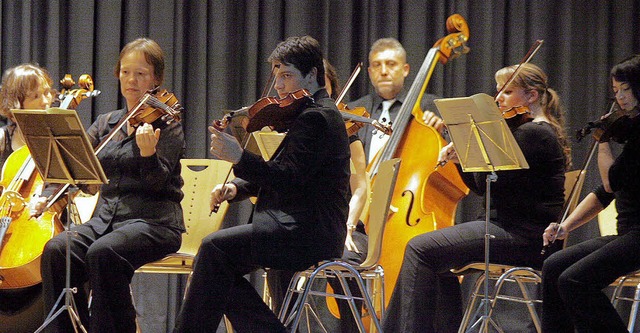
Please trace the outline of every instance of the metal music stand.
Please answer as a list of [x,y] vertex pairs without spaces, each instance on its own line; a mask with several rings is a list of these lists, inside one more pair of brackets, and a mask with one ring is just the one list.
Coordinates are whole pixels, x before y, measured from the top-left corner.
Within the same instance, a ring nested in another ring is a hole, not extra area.
[[[88,184],[103,184],[108,181],[100,164],[95,155],[93,148],[75,111],[57,108],[52,108],[47,110],[12,110],[14,116],[37,168],[45,182],[61,184],[61,188],[66,189],[69,185]],[[72,201],[70,191],[68,192],[66,236],[66,277],[65,287],[42,325],[34,333],[40,332],[65,310],[67,310],[75,332],[88,332],[81,323],[73,296],[77,292],[77,288],[71,288],[70,281],[70,268],[71,262],[70,253]],[[61,301],[64,296],[64,304],[56,311]]]
[[[491,183],[497,181],[497,175],[494,171],[525,169],[529,168],[526,160],[495,102],[492,96],[484,94],[477,94],[469,97],[441,99],[436,99],[435,103],[446,125],[460,161],[463,172],[491,172],[486,176],[485,226],[484,248],[485,276],[489,277],[489,252],[490,240],[493,236],[489,234]],[[487,332],[490,320],[489,279],[485,277],[484,284],[484,296],[476,314],[477,316],[483,308],[483,314],[466,332],[470,332],[477,328],[479,332]]]

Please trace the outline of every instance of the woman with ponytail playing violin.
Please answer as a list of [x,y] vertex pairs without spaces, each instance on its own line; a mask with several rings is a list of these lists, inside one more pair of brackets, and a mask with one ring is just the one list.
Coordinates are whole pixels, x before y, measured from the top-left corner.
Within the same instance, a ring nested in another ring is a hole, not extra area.
[[[564,172],[568,169],[569,151],[561,124],[562,115],[557,94],[548,86],[546,74],[536,66],[528,63],[522,65],[520,71],[497,99],[500,109],[504,111],[517,106],[527,106],[531,113],[530,120],[511,130],[529,165],[529,169],[509,171],[497,171],[498,179],[491,187],[491,206],[489,232],[493,237],[490,244],[490,257],[492,262],[521,266],[542,267],[539,235],[550,221],[555,221],[560,216],[564,200]],[[485,218],[475,221],[467,222],[419,235],[410,240],[406,248],[400,274],[383,321],[384,332],[457,332],[462,318],[462,308],[461,293],[458,278],[449,271],[470,262],[484,261]],[[476,193],[484,196],[486,188],[486,173],[464,173],[457,164],[466,185]],[[495,76],[498,90],[502,88],[514,72],[516,65],[499,70]],[[449,144],[441,150],[439,160],[459,163],[453,145]]]
[[626,326],[607,296],[602,291],[619,277],[640,269],[640,258],[637,254],[640,249],[640,125],[638,121],[640,94],[640,55],[636,55],[622,61],[613,67],[610,73],[612,87],[618,107],[629,116],[628,133],[611,133],[607,136],[616,137],[624,146],[620,155],[614,158],[609,142],[598,142],[598,166],[603,183],[586,196],[562,223],[551,223],[543,233],[543,241],[545,245],[557,239],[563,239],[573,230],[594,218],[615,199],[617,214],[617,235],[600,237],[576,244],[554,254],[545,260],[543,268],[543,331],[551,333],[576,332],[627,332]]
[[[84,224],[71,226],[73,231],[78,235],[71,238],[71,287],[77,287],[75,300],[81,320],[89,332],[136,332],[136,314],[131,298],[129,285],[135,270],[146,263],[158,260],[179,249],[184,225],[180,202],[183,196],[180,160],[184,156],[185,142],[181,123],[176,120],[159,129],[145,123],[134,129],[127,121],[127,126],[117,127],[130,109],[134,109],[142,96],[148,91],[161,85],[164,77],[164,55],[159,45],[153,40],[141,38],[128,43],[122,50],[115,68],[115,74],[119,79],[121,92],[126,101],[126,107],[100,116],[87,130],[87,134],[94,147],[102,147],[97,154],[109,182],[100,186],[100,198],[92,218]],[[41,267],[46,312],[51,309],[65,286],[65,253],[67,236],[63,232],[48,242],[43,253]],[[45,328],[50,332],[74,332],[68,315],[64,312]],[[92,291],[91,316],[87,307],[87,296],[82,286],[87,282]],[[107,142],[102,144],[115,127],[118,132]]]

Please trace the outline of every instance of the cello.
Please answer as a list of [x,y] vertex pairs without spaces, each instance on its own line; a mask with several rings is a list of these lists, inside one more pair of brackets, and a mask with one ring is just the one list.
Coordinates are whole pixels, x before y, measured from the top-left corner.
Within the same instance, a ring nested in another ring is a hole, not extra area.
[[469,34],[467,23],[461,15],[455,14],[448,18],[446,23],[449,34],[436,42],[427,54],[401,108],[393,125],[393,132],[384,148],[377,154],[367,167],[374,183],[378,167],[382,161],[398,157],[402,159],[391,201],[392,211],[386,223],[379,263],[385,269],[385,305],[388,303],[397,280],[403,259],[404,249],[411,238],[420,234],[453,225],[458,201],[468,194],[468,190],[454,165],[447,165],[434,171],[430,166],[437,162],[439,151],[446,143],[438,131],[423,122],[420,102],[437,62],[444,63],[469,51],[466,45]]
[[[0,183],[3,189],[0,199],[0,290],[24,288],[35,285],[41,282],[40,268],[40,256],[47,241],[62,231],[63,227],[57,212],[47,211],[37,218],[32,217],[28,205],[29,199],[40,191],[43,185],[43,179],[36,169],[35,163],[26,145],[11,153],[3,167],[2,179]],[[97,95],[99,91],[94,89],[93,82],[90,76],[86,74],[82,75],[79,80],[79,89],[69,90],[75,84],[68,73],[61,82],[64,88],[61,95],[61,108],[75,108],[83,99]]]

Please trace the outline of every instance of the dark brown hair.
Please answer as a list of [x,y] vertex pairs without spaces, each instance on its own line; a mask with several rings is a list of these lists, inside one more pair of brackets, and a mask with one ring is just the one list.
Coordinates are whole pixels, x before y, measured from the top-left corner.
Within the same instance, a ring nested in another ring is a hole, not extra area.
[[610,73],[611,78],[612,78],[619,82],[623,82],[628,83],[632,90],[634,97],[640,102],[640,55],[633,55],[623,60],[617,64],[613,67]]
[[317,68],[317,76],[316,81],[320,87],[324,87],[325,84],[323,58],[321,49],[317,40],[309,36],[302,36],[300,37],[289,37],[284,41],[279,43],[268,58],[268,62],[278,61],[286,65],[292,65],[301,72],[302,76],[306,76],[313,68]]

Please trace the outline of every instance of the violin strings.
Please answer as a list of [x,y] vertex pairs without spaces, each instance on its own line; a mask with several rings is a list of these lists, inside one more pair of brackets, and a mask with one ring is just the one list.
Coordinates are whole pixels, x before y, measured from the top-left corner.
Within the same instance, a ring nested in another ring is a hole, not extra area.
[[175,110],[174,110],[170,107],[156,98],[154,96],[150,95],[146,102],[149,105],[156,108],[162,108],[162,109],[171,113],[175,112]]

